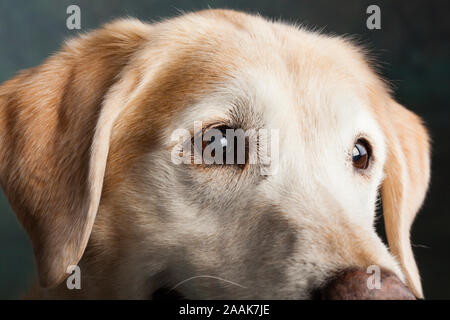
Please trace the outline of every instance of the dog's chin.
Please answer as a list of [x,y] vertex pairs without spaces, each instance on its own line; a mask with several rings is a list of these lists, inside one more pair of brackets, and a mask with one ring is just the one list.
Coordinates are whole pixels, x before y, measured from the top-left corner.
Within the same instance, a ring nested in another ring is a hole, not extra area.
[[188,300],[186,297],[179,292],[175,290],[168,289],[163,287],[158,289],[151,295],[151,299],[154,300]]

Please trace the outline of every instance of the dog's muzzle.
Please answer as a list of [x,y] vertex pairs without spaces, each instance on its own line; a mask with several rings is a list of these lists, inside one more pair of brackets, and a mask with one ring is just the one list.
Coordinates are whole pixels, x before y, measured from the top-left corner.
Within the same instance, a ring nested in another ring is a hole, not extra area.
[[[374,275],[367,272],[361,269],[349,269],[338,273],[327,281],[319,288],[314,291],[311,298],[315,300],[416,300],[415,296],[401,280],[392,272],[384,270],[381,271],[378,281],[378,285],[374,285],[373,280]],[[165,288],[160,288],[152,294],[152,299],[157,300],[183,300],[187,299],[183,295],[176,291]]]

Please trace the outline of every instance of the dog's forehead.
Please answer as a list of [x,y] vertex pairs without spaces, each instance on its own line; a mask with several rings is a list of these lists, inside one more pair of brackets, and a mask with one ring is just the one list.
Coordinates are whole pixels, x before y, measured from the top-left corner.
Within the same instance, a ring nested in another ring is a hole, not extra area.
[[[279,119],[272,112],[287,114],[292,112],[291,108],[299,109],[303,113],[301,117],[305,121],[317,121],[317,119],[308,119],[308,116],[322,118],[324,112],[332,117],[340,116],[344,119],[353,118],[365,108],[369,108],[368,89],[377,78],[368,67],[358,49],[343,39],[324,36],[279,23],[273,23],[257,17],[226,12],[210,12],[201,18],[197,15],[178,22],[177,28],[165,40],[169,43],[177,42],[173,51],[187,54],[183,59],[184,63],[189,66],[189,72],[198,75],[197,80],[203,78],[204,86],[198,86],[201,98],[194,102],[190,101],[182,107],[187,107],[178,118],[190,119],[197,115],[197,120],[215,115],[220,118],[238,99],[242,113],[246,107],[250,112],[258,111],[269,119]],[[187,39],[180,36],[189,30]],[[186,87],[185,92],[192,90]]]
[[[303,138],[313,137],[318,128],[323,133],[337,132],[332,125],[340,124],[338,129],[347,130],[349,136],[358,118],[369,119],[371,107],[367,96],[371,87],[379,86],[377,77],[368,67],[361,52],[343,39],[324,36],[281,23],[273,23],[259,17],[227,12],[187,15],[162,24],[154,28],[155,37],[134,61],[135,74],[140,74],[140,84],[128,108],[117,121],[111,145],[112,154],[138,154],[144,152],[135,141],[150,141],[149,146],[158,141],[165,141],[170,144],[171,133],[178,128],[192,128],[194,121],[219,120],[228,115],[230,108],[238,109],[240,116],[250,119],[262,119],[263,125],[276,128],[297,127],[309,130],[302,132]],[[316,125],[329,129],[321,130]],[[136,150],[129,150],[134,144]]]
[[305,138],[312,138],[318,137],[320,132],[324,133],[341,132],[347,130],[351,135],[356,131],[370,131],[374,121],[370,109],[366,88],[354,77],[336,71],[340,66],[332,66],[328,69],[322,69],[315,68],[316,61],[302,62],[304,53],[300,51],[296,56],[299,62],[298,68],[289,68],[289,62],[281,55],[273,55],[269,54],[264,63],[257,63],[247,64],[233,70],[225,77],[219,81],[196,100],[188,104],[173,117],[171,123],[166,127],[171,131],[179,127],[188,128],[196,121],[202,121],[208,123],[231,118],[235,121],[232,126],[239,127],[244,124],[244,129],[265,127],[283,129],[301,129],[301,135]]

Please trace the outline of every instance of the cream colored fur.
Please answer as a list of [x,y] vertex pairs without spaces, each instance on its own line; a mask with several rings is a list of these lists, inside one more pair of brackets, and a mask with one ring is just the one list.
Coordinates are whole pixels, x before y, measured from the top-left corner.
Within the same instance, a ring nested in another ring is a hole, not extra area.
[[[429,179],[429,155],[428,136],[419,118],[395,102],[360,50],[344,38],[327,36],[282,23],[233,11],[206,10],[150,25],[134,20],[120,20],[68,42],[60,51],[37,68],[23,72],[0,87],[0,179],[12,206],[32,240],[41,285],[48,289],[36,287],[29,298],[148,298],[159,287],[174,287],[188,298],[252,298],[305,299],[330,276],[343,268],[377,265],[398,274],[418,297],[423,296],[419,275],[411,249],[409,235],[411,224],[424,199]],[[180,128],[191,130],[194,121],[208,122],[238,117],[244,128],[280,129],[279,168],[275,175],[261,176],[257,164],[241,170],[234,167],[200,167],[192,165],[176,165],[171,162],[172,132]],[[354,171],[351,162],[350,152],[357,137],[365,137],[373,146],[373,163],[364,173]],[[383,244],[374,229],[377,194],[381,187],[389,248]],[[76,264],[82,268],[82,290],[68,290],[64,282],[67,266]]]

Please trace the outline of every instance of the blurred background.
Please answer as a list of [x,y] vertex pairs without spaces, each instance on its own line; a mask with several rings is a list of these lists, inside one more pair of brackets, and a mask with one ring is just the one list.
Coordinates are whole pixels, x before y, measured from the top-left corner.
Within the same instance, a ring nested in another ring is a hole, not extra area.
[[[0,0],[0,83],[12,77],[19,70],[37,65],[58,49],[64,39],[97,27],[114,18],[128,16],[136,17],[150,22],[179,14],[180,10],[188,11],[206,8],[232,8],[261,14],[268,17],[301,23],[329,34],[345,34],[354,35],[358,41],[370,49],[380,64],[382,75],[393,84],[397,100],[418,114],[425,120],[433,139],[432,178],[431,187],[425,203],[415,222],[412,232],[412,240],[423,282],[425,296],[430,299],[450,299],[450,194],[449,190],[450,172],[450,110],[448,102],[450,98],[450,20],[448,16],[450,9],[450,1],[445,0],[375,1],[327,1],[323,0],[307,1],[258,0],[236,1],[190,0],[180,1],[130,0],[126,1],[110,0],[83,1],[69,0]],[[4,196],[0,190],[0,299],[17,299],[29,286],[35,275],[31,246],[26,235],[17,221]],[[81,8],[81,30],[68,30],[66,26],[66,8],[73,3]],[[374,3],[381,8],[381,30],[368,30],[366,26],[366,8]]]

